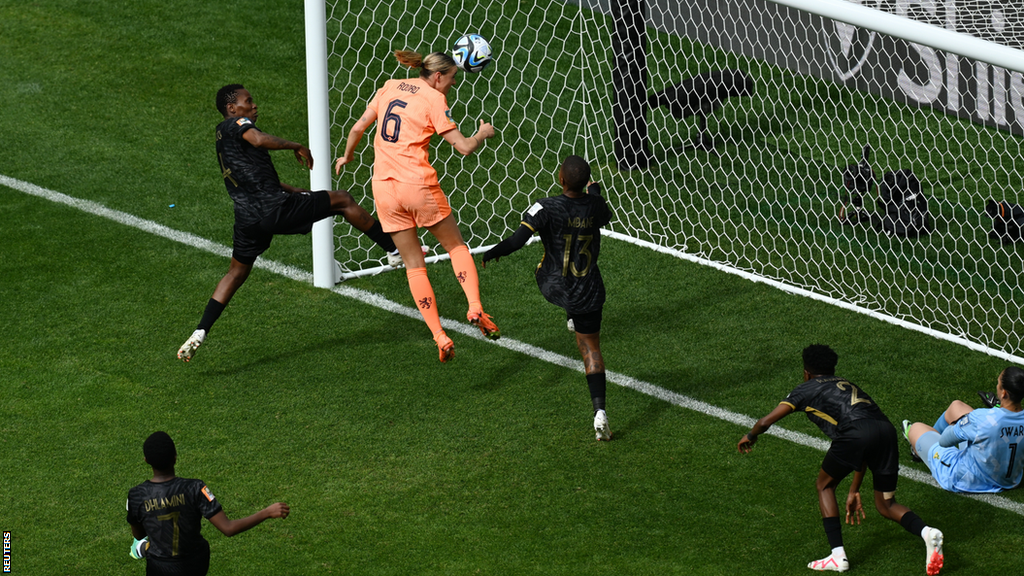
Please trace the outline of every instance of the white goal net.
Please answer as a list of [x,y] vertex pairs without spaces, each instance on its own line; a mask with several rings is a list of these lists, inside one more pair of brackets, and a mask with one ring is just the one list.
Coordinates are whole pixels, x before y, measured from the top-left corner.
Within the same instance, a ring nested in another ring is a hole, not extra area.
[[[616,213],[613,232],[894,318],[1007,358],[1017,358],[1022,346],[1018,306],[1024,299],[1021,283],[1023,243],[991,237],[995,220],[985,212],[988,201],[1024,202],[1024,74],[765,0],[583,0],[582,4],[541,0],[501,3],[405,0],[328,0],[326,7],[331,138],[336,158],[352,125],[383,81],[409,74],[393,57],[394,50],[449,51],[458,36],[473,31],[490,40],[496,61],[480,74],[461,74],[448,100],[463,133],[472,134],[482,117],[499,131],[478,153],[465,158],[446,145],[432,147],[432,159],[469,245],[473,250],[493,244],[515,229],[530,200],[554,193],[557,165],[570,152],[589,159]],[[1024,38],[1024,7],[1019,3],[944,1],[852,2],[1017,49]],[[883,174],[910,169],[927,201],[927,229],[904,238],[900,225],[907,211],[887,213],[877,202]],[[335,226],[335,258],[347,273],[381,266],[383,253],[343,223]],[[335,186],[349,191],[369,209],[372,142],[368,135]],[[844,186],[843,169],[861,160],[866,145],[876,184],[860,195]]]

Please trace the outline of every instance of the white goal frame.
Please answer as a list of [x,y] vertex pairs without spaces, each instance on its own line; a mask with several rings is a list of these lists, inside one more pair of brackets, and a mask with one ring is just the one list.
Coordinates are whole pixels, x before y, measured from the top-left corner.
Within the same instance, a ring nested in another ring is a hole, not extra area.
[[[874,31],[915,44],[962,56],[1024,75],[1024,51],[983,39],[892,14],[843,0],[766,0],[776,4]],[[332,148],[330,131],[331,121],[329,106],[326,6],[325,0],[305,0],[310,147],[315,158],[321,159],[311,173],[311,189],[331,189]],[[958,334],[935,329],[852,302],[827,296],[810,289],[774,279],[724,263],[687,253],[678,247],[665,246],[619,231],[614,223],[610,236],[757,281],[767,283],[783,290],[830,303],[1013,362],[1024,363],[1024,359],[1017,350],[997,349]],[[347,277],[382,271],[388,267],[373,268],[345,274],[334,258],[335,240],[333,232],[333,218],[317,223],[313,232],[313,254],[314,284],[319,287],[330,287]],[[578,0],[581,6],[607,11],[607,0]],[[664,8],[665,0],[647,0]],[[483,250],[488,246],[476,246],[473,251]]]

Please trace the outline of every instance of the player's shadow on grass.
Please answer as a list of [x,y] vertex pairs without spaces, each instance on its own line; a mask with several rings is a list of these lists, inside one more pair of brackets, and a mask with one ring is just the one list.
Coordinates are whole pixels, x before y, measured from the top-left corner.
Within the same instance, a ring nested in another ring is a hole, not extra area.
[[655,399],[651,399],[644,408],[625,421],[615,421],[615,414],[622,414],[614,409],[614,395],[609,400],[609,417],[613,434],[613,441],[622,440],[628,437],[631,433],[653,427],[664,416],[669,413],[680,409],[667,402]]
[[[286,342],[289,338],[268,338],[242,344],[225,342],[221,347],[221,339],[208,341],[201,347],[192,363],[197,366],[216,362],[216,366],[209,366],[205,373],[215,376],[229,376],[250,370],[294,363],[298,359],[306,357],[310,359],[308,366],[314,367],[325,364],[325,358],[336,359],[337,370],[344,370],[344,364],[354,358],[378,358],[382,361],[387,360],[380,350],[382,338],[386,338],[388,348],[406,351],[402,355],[424,355],[425,359],[437,358],[436,346],[429,337],[424,339],[414,328],[421,328],[423,323],[410,320],[409,330],[396,330],[383,335],[379,327],[368,326],[353,331],[345,330],[334,336],[313,341],[302,341],[297,331],[292,342]],[[222,331],[214,335],[225,339],[235,337]],[[204,363],[207,356],[221,356]],[[227,348],[234,348],[230,353]]]
[[650,95],[647,102],[653,116],[658,110],[664,110],[682,126],[689,124],[687,120],[697,118],[697,134],[682,144],[680,152],[692,149],[715,155],[719,154],[715,137],[710,134],[708,122],[715,118],[716,113],[734,99],[754,96],[756,83],[749,74],[741,70],[730,69],[707,71],[682,80]]
[[[664,163],[674,158],[687,157],[705,158],[710,157],[718,158],[728,154],[729,150],[741,147],[747,148],[756,142],[755,132],[750,126],[729,124],[714,132],[695,129],[690,129],[692,134],[686,139],[672,143],[669,147],[653,153],[653,164]],[[686,130],[689,124],[684,121],[679,123],[680,131]]]

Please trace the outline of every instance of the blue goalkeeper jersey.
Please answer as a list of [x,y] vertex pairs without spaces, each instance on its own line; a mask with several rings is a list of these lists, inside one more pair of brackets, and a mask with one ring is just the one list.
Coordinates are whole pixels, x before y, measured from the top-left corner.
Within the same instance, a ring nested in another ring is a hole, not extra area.
[[954,481],[954,490],[962,492],[997,492],[1016,487],[1021,481],[1024,470],[1024,448],[1021,443],[1024,438],[1024,412],[1013,412],[999,407],[974,410],[959,420],[953,427],[955,436],[968,444],[960,450],[953,448],[945,449],[940,459],[943,465],[950,467]]

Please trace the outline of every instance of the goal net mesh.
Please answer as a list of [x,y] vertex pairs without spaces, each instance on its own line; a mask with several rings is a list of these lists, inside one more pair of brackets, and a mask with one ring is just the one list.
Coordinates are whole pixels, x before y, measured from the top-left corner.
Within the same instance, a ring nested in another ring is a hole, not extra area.
[[[557,166],[568,153],[588,158],[615,212],[614,232],[835,299],[965,340],[1006,356],[1020,353],[1021,244],[991,239],[993,219],[984,212],[988,199],[1017,203],[1024,183],[1024,81],[1019,74],[767,2],[751,0],[647,0],[643,15],[644,67],[636,93],[650,96],[712,71],[737,70],[753,80],[753,92],[703,106],[704,115],[676,114],[667,105],[644,109],[640,121],[646,166],[625,168],[613,142],[631,128],[616,127],[615,101],[631,89],[616,77],[616,10],[605,0],[488,3],[408,0],[327,0],[327,27],[331,133],[336,157],[343,151],[348,131],[384,80],[415,75],[394,60],[396,49],[449,52],[457,37],[473,31],[490,40],[495,61],[480,74],[460,73],[447,100],[463,134],[473,135],[481,118],[498,131],[477,153],[465,158],[435,135],[430,155],[469,247],[474,250],[496,243],[518,227],[522,213],[535,198],[557,193]],[[877,185],[863,196],[863,223],[848,216],[856,208],[849,199],[843,222],[844,168],[861,160],[865,145],[871,148],[869,163],[879,181],[886,172],[909,169],[920,179],[931,219],[930,233],[908,238],[886,233],[870,221],[881,217]],[[865,1],[859,4],[1020,48],[1024,10],[1020,5],[976,1],[914,4]],[[335,226],[335,258],[346,272],[382,266],[383,253],[342,221]],[[372,129],[335,183],[371,210]],[[444,252],[427,233],[422,239],[433,255]],[[640,0],[611,0],[636,5]]]

